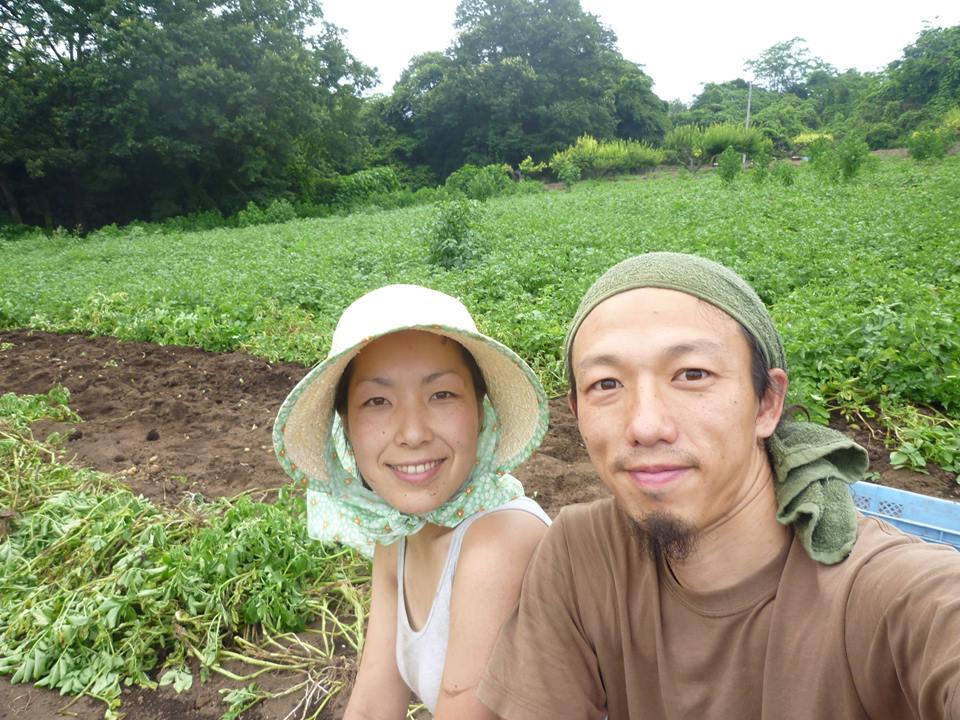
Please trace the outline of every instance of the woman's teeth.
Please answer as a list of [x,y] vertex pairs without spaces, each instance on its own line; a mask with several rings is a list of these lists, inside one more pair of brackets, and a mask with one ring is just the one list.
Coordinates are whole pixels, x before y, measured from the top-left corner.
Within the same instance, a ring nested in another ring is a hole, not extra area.
[[419,474],[435,467],[440,464],[441,460],[436,460],[425,463],[410,465],[393,465],[394,468],[400,472],[407,474]]

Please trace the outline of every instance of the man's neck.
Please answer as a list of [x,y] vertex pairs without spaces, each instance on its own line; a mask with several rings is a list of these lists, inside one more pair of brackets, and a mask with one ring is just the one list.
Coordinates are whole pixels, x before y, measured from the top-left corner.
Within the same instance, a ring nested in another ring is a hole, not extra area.
[[752,575],[779,555],[791,538],[791,530],[776,521],[777,507],[772,472],[765,453],[760,451],[755,454],[748,471],[749,480],[743,485],[746,489],[730,512],[715,524],[700,533],[693,553],[682,561],[671,561],[668,565],[681,586],[700,592],[719,590],[734,586]]

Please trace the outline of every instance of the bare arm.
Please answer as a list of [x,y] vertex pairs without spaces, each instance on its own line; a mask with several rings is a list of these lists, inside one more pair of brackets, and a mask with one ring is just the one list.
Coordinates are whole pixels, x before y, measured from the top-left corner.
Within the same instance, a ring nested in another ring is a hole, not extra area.
[[397,556],[397,544],[389,546],[376,546],[373,563],[371,607],[360,666],[343,720],[404,720],[410,698],[410,691],[400,675],[396,662]]
[[546,526],[536,517],[521,511],[501,511],[478,520],[466,533],[455,576],[451,602],[450,635],[435,720],[495,720],[497,716],[477,700],[475,692],[501,627],[517,602],[525,570],[532,554],[546,530]]

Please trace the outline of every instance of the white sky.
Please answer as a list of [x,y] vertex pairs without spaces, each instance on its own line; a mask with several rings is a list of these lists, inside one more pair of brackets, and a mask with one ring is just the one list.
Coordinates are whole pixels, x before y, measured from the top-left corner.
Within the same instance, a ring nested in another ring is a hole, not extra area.
[[[641,64],[654,81],[654,92],[664,100],[693,100],[705,82],[722,82],[746,76],[742,65],[774,44],[798,36],[804,38],[809,51],[842,71],[853,67],[862,72],[877,70],[901,57],[903,47],[913,43],[926,22],[937,28],[960,24],[960,3],[956,0],[808,0],[791,4],[757,0],[726,2],[661,0],[644,4],[633,0],[581,0],[581,6],[614,31],[624,58]],[[426,51],[444,51],[455,38],[453,22],[458,0],[321,0],[326,20],[346,30],[345,45],[357,59],[378,69],[381,80],[377,92],[389,92],[412,57]]]

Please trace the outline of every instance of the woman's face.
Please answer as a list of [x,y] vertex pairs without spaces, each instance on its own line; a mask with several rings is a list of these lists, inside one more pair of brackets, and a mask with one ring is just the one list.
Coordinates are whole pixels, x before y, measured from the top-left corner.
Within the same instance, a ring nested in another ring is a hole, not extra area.
[[408,513],[423,513],[435,509],[448,500],[465,482],[476,462],[477,444],[481,421],[480,400],[476,394],[470,371],[456,342],[429,332],[410,330],[391,334],[371,342],[355,359],[348,387],[345,426],[361,475],[372,490],[398,510]]

